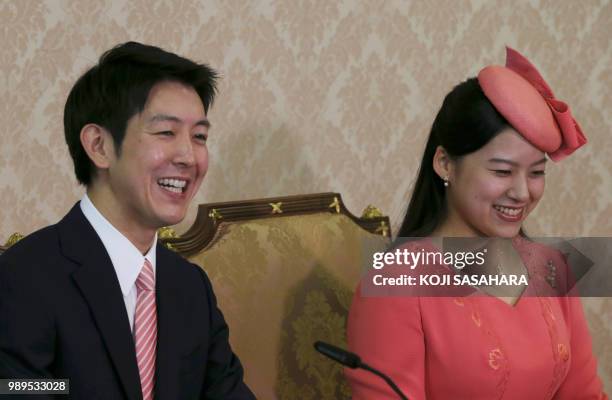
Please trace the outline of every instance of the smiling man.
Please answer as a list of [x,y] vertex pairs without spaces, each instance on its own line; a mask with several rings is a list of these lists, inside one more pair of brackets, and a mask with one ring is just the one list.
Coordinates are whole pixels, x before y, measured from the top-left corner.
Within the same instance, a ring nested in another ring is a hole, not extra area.
[[210,68],[155,47],[129,42],[114,48],[102,55],[98,64],[85,73],[72,88],[64,112],[65,135],[77,178],[87,189],[87,193],[58,224],[43,229],[22,240],[0,257],[0,378],[70,378],[70,396],[75,399],[254,399],[253,395],[243,381],[243,368],[228,343],[228,328],[218,307],[209,279],[201,269],[166,249],[157,242],[157,228],[181,222],[206,173],[208,166],[207,140],[210,124],[206,116],[215,96],[216,73]]

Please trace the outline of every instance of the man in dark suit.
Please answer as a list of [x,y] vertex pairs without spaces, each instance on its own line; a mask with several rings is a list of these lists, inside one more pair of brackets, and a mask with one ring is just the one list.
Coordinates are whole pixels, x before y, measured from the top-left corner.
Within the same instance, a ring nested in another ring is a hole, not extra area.
[[210,68],[155,47],[130,42],[116,47],[102,55],[98,64],[85,73],[71,90],[64,112],[65,137],[73,160],[77,179],[87,187],[87,193],[58,224],[47,227],[22,240],[0,256],[0,378],[70,378],[70,397],[76,399],[254,399],[253,395],[244,383],[242,366],[228,344],[228,328],[219,309],[209,280],[203,271],[157,243],[157,228],[180,223],[208,168],[207,138],[210,124],[206,116],[215,96],[216,73]]

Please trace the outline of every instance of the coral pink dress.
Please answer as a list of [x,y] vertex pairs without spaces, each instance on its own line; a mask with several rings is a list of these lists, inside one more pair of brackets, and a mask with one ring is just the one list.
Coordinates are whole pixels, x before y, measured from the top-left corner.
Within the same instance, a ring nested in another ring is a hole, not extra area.
[[[354,298],[348,320],[348,342],[350,350],[360,355],[363,362],[388,374],[411,400],[439,400],[443,399],[490,400],[494,399],[515,400],[556,400],[607,399],[596,371],[596,362],[592,354],[591,339],[584,317],[579,297],[539,297],[529,292],[546,285],[546,265],[549,261],[566,266],[563,256],[556,251],[524,239],[515,239],[514,244],[530,276],[529,287],[514,306],[494,297],[487,296],[447,297],[412,297],[408,296],[364,297],[358,289]],[[363,370],[347,370],[346,374],[352,389],[353,399],[398,399],[397,395],[378,377]],[[420,241],[417,247],[435,249],[429,241]]]

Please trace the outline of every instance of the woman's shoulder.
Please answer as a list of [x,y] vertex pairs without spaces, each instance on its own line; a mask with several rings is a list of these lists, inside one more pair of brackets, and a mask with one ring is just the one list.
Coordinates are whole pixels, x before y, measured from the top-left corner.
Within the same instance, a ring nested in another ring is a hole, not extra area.
[[513,239],[513,242],[518,251],[522,254],[543,259],[548,259],[552,261],[556,261],[563,264],[567,264],[567,260],[564,254],[558,249],[551,244],[525,237],[520,236]]
[[555,297],[564,297],[568,295],[575,295],[572,291],[576,289],[577,279],[568,262],[568,256],[555,246],[552,241],[540,241],[535,239],[525,238],[519,238],[514,240],[515,247],[521,256],[530,274],[532,283],[540,288],[540,294]]

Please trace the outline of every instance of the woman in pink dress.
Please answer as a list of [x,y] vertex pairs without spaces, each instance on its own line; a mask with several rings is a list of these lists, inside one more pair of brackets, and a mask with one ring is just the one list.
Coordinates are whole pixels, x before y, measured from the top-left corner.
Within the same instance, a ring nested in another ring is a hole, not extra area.
[[[504,266],[505,271],[521,271],[529,277],[529,283],[516,292],[503,294],[482,290],[479,295],[440,297],[409,295],[372,296],[365,293],[371,275],[365,278],[355,294],[348,321],[348,342],[350,350],[360,355],[363,362],[388,374],[411,400],[469,399],[564,400],[607,399],[598,376],[589,333],[578,296],[552,296],[560,287],[569,289],[565,259],[557,251],[532,241],[523,234],[522,223],[537,205],[544,192],[546,158],[559,161],[587,142],[567,105],[554,98],[551,90],[532,64],[516,51],[508,48],[506,66],[488,66],[478,76],[456,86],[446,97],[432,127],[406,216],[398,236],[428,238],[401,244],[399,249],[416,251],[440,251],[443,237],[474,237],[497,238],[494,264]],[[378,377],[362,370],[346,370],[354,399],[398,399],[397,395]],[[432,266],[421,266],[409,271],[414,274]],[[395,267],[385,268],[388,274],[394,274]]]

